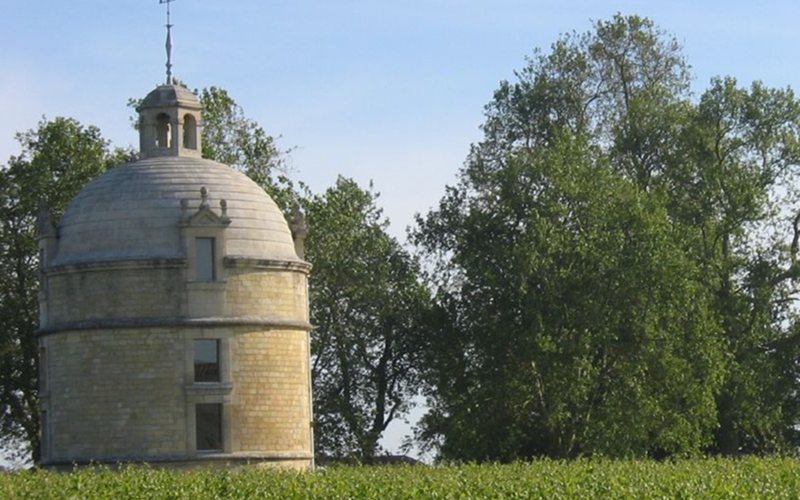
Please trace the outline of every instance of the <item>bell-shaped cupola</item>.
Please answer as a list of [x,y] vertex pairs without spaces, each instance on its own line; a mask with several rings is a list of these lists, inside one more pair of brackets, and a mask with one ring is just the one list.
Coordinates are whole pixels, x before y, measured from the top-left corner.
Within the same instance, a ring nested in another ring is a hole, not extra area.
[[137,108],[139,116],[140,149],[142,158],[169,156],[194,157],[200,158],[202,149],[201,140],[201,113],[202,107],[196,96],[186,88],[176,84],[167,84],[159,86],[148,94]]

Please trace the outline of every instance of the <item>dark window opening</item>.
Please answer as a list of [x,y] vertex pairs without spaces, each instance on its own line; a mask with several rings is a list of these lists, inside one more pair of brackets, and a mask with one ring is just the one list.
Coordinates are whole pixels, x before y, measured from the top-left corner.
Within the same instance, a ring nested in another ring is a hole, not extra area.
[[220,382],[219,346],[219,339],[198,339],[194,341],[194,382]]
[[197,281],[212,281],[216,280],[214,263],[215,257],[214,247],[216,239],[203,237],[201,238],[196,238],[195,244],[196,250],[196,277]]
[[167,114],[162,113],[157,116],[156,123],[156,145],[160,148],[170,148],[171,132],[170,119]]
[[193,115],[187,114],[184,116],[183,133],[183,146],[187,149],[197,149],[197,122]]
[[196,404],[196,447],[197,451],[222,451],[222,404]]

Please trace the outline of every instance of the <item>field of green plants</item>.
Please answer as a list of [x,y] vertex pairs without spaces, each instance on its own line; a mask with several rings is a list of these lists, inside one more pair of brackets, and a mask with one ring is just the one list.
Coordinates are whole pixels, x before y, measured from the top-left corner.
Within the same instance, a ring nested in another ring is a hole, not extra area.
[[584,460],[567,462],[546,460],[505,465],[335,467],[310,473],[296,473],[243,469],[228,471],[180,471],[129,466],[116,471],[105,469],[83,469],[69,472],[26,471],[0,475],[0,499],[66,498],[85,499],[127,499],[275,498],[364,499],[423,498],[451,499],[492,498],[794,498],[800,497],[800,461],[786,458],[746,458],[739,460],[709,459],[668,462],[636,461]]

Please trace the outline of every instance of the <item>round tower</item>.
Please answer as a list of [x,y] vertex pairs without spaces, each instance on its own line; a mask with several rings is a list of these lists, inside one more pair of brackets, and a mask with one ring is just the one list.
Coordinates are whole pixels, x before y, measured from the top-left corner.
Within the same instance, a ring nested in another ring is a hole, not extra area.
[[[284,217],[272,199],[253,180],[225,165],[201,158],[201,105],[193,93],[178,85],[160,85],[138,106],[141,160],[113,168],[85,186],[68,207],[56,228],[43,210],[39,225],[41,264],[40,333],[42,460],[45,465],[74,463],[133,461],[192,463],[266,463],[303,469],[313,466],[307,278],[310,267],[302,258],[302,240],[295,241]],[[302,239],[302,226],[295,233]]]

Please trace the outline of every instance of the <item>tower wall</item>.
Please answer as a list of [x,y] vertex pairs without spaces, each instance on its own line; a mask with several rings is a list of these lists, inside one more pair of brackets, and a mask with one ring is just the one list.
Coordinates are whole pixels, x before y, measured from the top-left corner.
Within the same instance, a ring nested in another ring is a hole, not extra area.
[[[148,269],[145,265],[133,270],[117,262],[112,270],[101,265],[59,270],[46,278],[50,321],[40,339],[42,362],[43,459],[45,464],[118,460],[171,461],[261,462],[303,469],[313,464],[306,269],[287,269],[288,263],[233,260],[218,284],[222,315],[191,317],[179,315],[190,299],[189,287],[173,285],[184,282],[186,265]],[[215,452],[198,452],[195,440],[195,405],[221,404],[223,448]],[[194,343],[198,338],[219,340],[221,376],[219,382],[194,382]]]
[[40,335],[42,454],[45,466],[74,462],[134,460],[177,464],[254,462],[306,468],[313,464],[307,275],[311,266],[302,260],[302,244],[292,234],[303,235],[302,219],[290,230],[280,209],[258,184],[228,166],[201,158],[202,109],[196,96],[182,86],[169,84],[156,87],[138,105],[142,159],[108,170],[83,188],[69,205],[55,229],[46,210],[41,209],[38,225],[41,264]]

